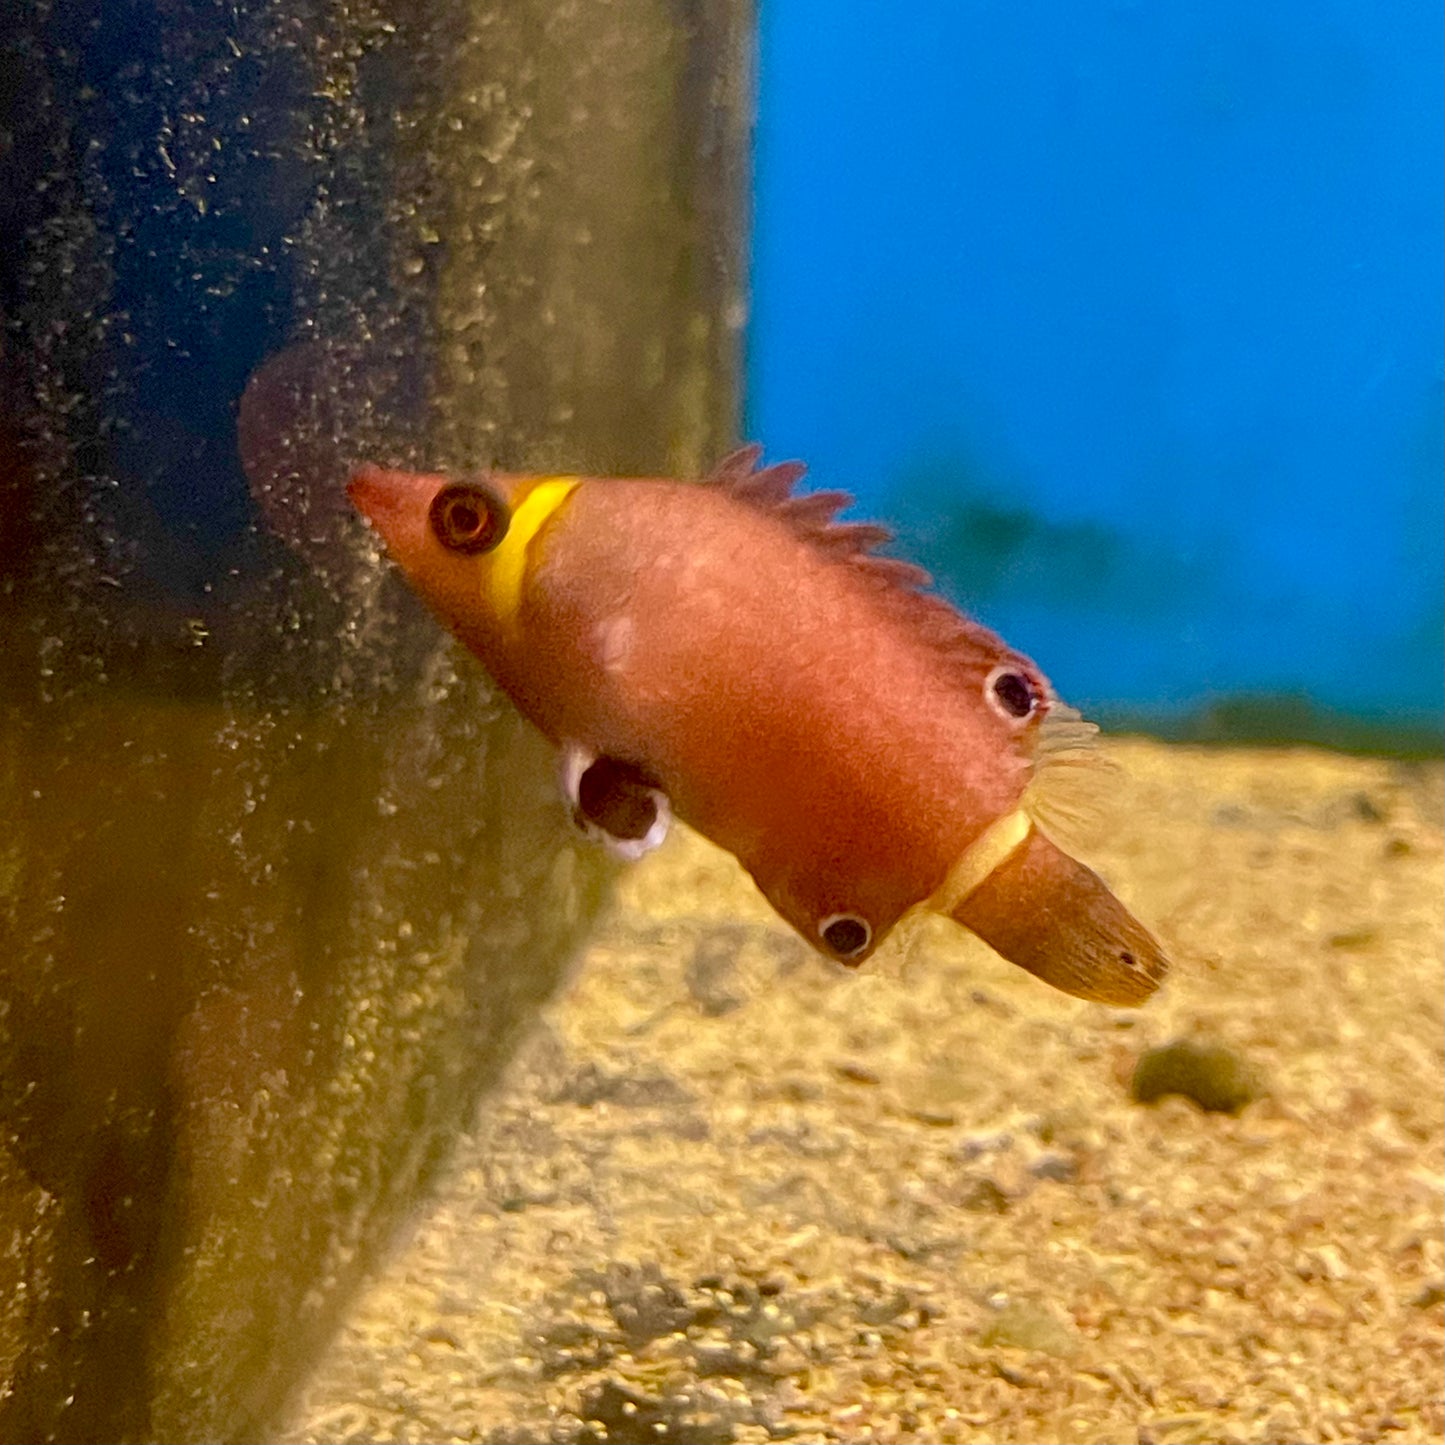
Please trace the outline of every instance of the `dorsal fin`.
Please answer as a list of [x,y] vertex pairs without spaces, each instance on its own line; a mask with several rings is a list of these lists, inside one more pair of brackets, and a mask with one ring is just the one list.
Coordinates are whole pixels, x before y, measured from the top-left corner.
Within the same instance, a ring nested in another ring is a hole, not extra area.
[[723,457],[704,479],[704,484],[730,487],[754,473],[756,466],[763,453],[763,446],[753,443],[738,448]]
[[795,535],[872,584],[889,610],[923,641],[962,665],[977,666],[980,643],[990,643],[1011,652],[994,634],[930,590],[933,580],[927,571],[907,561],[878,554],[874,549],[893,539],[890,529],[875,523],[838,522],[835,517],[854,500],[849,494],[835,490],[795,495],[792,489],[807,470],[802,462],[789,461],[758,467],[764,448],[752,443],[725,456],[703,482],[725,490],[733,497],[785,522]]
[[764,509],[773,509],[789,501],[793,487],[806,471],[805,464],[794,461],[758,468],[763,451],[762,445],[752,444],[740,448],[724,457],[704,480],[705,484],[723,488],[738,498]]
[[910,591],[929,586],[932,580],[924,570],[902,560],[875,555],[874,549],[893,539],[888,528],[874,523],[839,523],[836,515],[853,503],[852,495],[838,490],[794,494],[794,486],[806,473],[806,464],[794,460],[758,467],[764,449],[756,444],[739,448],[722,459],[703,482],[723,489],[735,498],[784,521],[796,535],[837,560],[853,563],[880,582]]

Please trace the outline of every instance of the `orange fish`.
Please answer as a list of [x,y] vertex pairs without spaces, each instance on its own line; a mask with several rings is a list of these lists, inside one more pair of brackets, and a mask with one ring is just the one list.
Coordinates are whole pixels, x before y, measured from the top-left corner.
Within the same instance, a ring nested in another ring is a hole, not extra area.
[[1035,664],[932,593],[921,570],[874,552],[886,529],[834,520],[851,499],[838,491],[794,495],[802,464],[759,466],[760,447],[729,455],[704,482],[494,474],[465,480],[364,467],[348,490],[413,585],[533,723],[561,749],[563,785],[578,823],[628,858],[660,843],[674,815],[738,857],[779,913],[811,944],[847,965],[861,964],[907,913],[924,907],[952,917],[1010,960],[1067,993],[1116,1005],[1140,1004],[1168,970],[1161,947],[1094,873],[1056,846],[1038,824],[1048,817],[1049,779],[1075,760],[1090,728],[1060,704]]

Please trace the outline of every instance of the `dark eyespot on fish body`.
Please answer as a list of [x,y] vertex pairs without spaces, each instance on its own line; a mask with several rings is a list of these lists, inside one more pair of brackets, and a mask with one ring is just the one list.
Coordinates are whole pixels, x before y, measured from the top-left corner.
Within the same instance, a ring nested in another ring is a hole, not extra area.
[[644,769],[610,755],[598,755],[580,743],[568,742],[562,746],[560,781],[575,825],[589,838],[604,845],[614,856],[633,862],[663,843],[670,829],[672,814],[671,801],[656,779]]
[[867,949],[872,939],[872,930],[867,921],[854,914],[837,914],[824,919],[819,928],[820,937],[831,952],[839,959],[845,961],[858,957]]
[[645,839],[658,820],[657,787],[642,771],[631,765],[609,757],[599,757],[581,773],[577,787],[577,810],[582,820],[597,827],[612,838],[629,841]]

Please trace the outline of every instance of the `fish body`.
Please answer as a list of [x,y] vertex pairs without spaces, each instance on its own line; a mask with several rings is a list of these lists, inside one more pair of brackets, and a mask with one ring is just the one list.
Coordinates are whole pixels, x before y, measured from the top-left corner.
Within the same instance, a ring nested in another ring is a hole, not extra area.
[[849,964],[862,963],[907,912],[923,904],[950,914],[1042,978],[1081,996],[1137,1003],[1165,971],[1162,951],[1097,878],[1040,833],[1026,809],[1042,729],[1057,701],[1034,663],[930,593],[920,570],[874,553],[884,529],[834,520],[849,499],[841,493],[793,494],[798,464],[756,469],[757,448],[733,454],[702,484],[656,479],[544,478],[491,474],[474,482],[369,468],[354,476],[350,493],[413,584],[527,716],[561,748],[565,783],[578,817],[631,856],[658,839],[672,813],[739,858],[778,912],[818,948]]

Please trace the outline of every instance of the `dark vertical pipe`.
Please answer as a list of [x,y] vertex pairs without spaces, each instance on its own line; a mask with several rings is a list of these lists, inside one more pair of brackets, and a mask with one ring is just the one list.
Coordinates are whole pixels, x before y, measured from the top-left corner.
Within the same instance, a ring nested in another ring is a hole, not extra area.
[[742,309],[751,14],[745,0],[638,0],[575,7],[544,0],[343,3],[339,0],[35,0],[0,17],[0,1214],[0,1439],[226,1440],[262,1433],[564,970],[606,887],[602,868],[566,831],[545,749],[384,569],[335,488],[357,460],[695,472],[734,438]]

